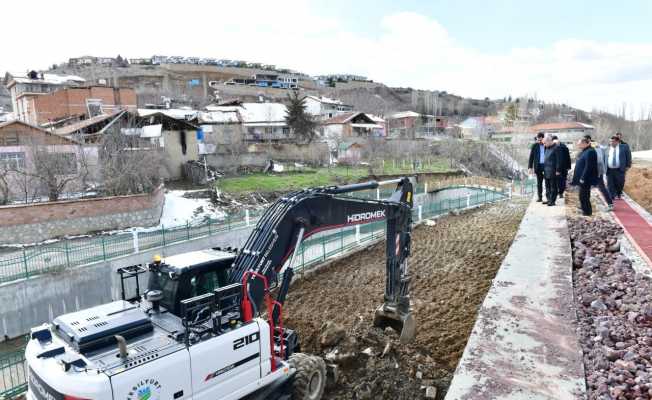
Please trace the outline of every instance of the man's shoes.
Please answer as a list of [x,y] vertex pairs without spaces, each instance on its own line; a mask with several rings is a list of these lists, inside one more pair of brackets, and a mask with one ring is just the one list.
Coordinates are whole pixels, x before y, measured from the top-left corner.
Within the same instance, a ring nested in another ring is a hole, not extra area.
[[546,200],[542,201],[542,204],[547,204],[548,202],[549,201]]
[[542,202],[542,199],[540,198],[536,200],[538,201],[536,202]]
[[546,205],[550,207],[551,206],[555,206],[555,203],[549,203]]
[[613,211],[613,204],[608,204],[607,209],[607,211]]
[[592,216],[592,214],[588,214],[584,213],[581,215],[588,217]]

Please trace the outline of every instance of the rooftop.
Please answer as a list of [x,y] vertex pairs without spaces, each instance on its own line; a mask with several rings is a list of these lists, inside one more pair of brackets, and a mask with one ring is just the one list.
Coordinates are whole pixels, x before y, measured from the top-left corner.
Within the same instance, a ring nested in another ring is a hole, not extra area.
[[546,123],[534,125],[529,128],[531,132],[546,131],[552,131],[574,129],[593,129],[594,127],[590,125],[578,122],[556,122],[552,123]]
[[75,75],[63,75],[48,73],[37,73],[37,79],[32,79],[28,76],[29,72],[18,73],[8,72],[4,83],[8,86],[11,81],[15,81],[17,83],[42,83],[56,85],[60,85],[68,83],[84,83],[86,79]]

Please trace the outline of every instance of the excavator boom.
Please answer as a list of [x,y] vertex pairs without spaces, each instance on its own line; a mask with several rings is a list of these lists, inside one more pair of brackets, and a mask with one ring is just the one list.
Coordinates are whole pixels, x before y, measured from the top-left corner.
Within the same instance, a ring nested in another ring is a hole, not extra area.
[[[242,310],[245,321],[260,313],[268,300],[270,284],[278,281],[278,276],[282,273],[283,279],[278,286],[277,295],[272,307],[272,326],[278,326],[284,301],[293,275],[293,256],[299,248],[302,241],[317,233],[331,229],[344,228],[386,219],[386,286],[383,305],[376,312],[374,322],[379,327],[389,326],[401,333],[401,341],[410,341],[415,335],[414,319],[411,314],[407,260],[410,250],[413,184],[407,177],[383,182],[374,181],[356,184],[308,189],[291,193],[274,202],[263,215],[235,260],[229,276],[231,283],[243,283]],[[345,193],[368,189],[373,189],[385,184],[397,184],[395,192],[386,200],[370,200],[344,196]]]

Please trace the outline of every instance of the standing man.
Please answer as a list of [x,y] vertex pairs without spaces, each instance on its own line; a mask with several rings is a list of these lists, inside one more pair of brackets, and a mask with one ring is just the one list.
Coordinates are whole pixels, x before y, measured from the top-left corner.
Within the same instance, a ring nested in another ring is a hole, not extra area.
[[597,168],[597,155],[595,150],[591,147],[589,138],[584,137],[578,141],[577,145],[581,152],[578,157],[576,163],[572,183],[579,186],[579,198],[582,210],[584,216],[592,216],[592,208],[590,200],[590,194],[591,186],[597,184],[598,173]]
[[562,164],[558,146],[555,144],[551,135],[546,135],[544,139],[545,152],[544,159],[544,171],[547,205],[550,206],[554,206],[556,201],[559,186],[558,181],[561,175]]
[[623,188],[624,188],[626,177],[626,172],[630,169],[632,164],[632,160],[631,149],[628,143],[626,143],[623,139],[623,135],[619,130],[616,134],[617,138],[618,137],[621,148],[621,152],[627,153],[626,154],[627,160],[627,164],[622,179],[623,177],[622,182]]
[[559,198],[563,198],[563,194],[566,188],[567,179],[568,173],[571,168],[571,161],[570,152],[568,148],[564,143],[559,140],[557,136],[552,136],[553,141],[558,149],[560,159],[561,163],[561,174],[558,180],[558,188]]
[[[606,173],[608,160],[607,159],[607,152],[605,147],[596,142],[592,141],[591,144],[594,149],[595,149],[597,157],[598,177],[597,187],[603,196],[608,206],[608,211],[613,211],[613,201],[612,197],[610,193],[605,186],[604,177]],[[590,140],[592,139],[589,135],[584,136]]]
[[625,175],[629,164],[631,167],[631,155],[628,151],[628,146],[622,146],[618,136],[612,136],[607,156],[607,179],[609,191],[615,199],[621,199],[623,189],[624,187]]
[[528,165],[529,174],[531,175],[535,172],[537,180],[537,184],[538,202],[542,202],[543,183],[544,175],[545,151],[545,147],[543,143],[544,136],[544,132],[539,132],[535,139],[535,143],[532,145],[529,158]]

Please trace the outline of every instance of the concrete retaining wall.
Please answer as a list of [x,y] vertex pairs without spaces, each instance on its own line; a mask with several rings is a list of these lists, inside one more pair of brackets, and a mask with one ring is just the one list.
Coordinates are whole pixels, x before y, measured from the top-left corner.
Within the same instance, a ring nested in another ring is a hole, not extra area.
[[69,235],[76,235],[103,230],[121,229],[133,226],[150,226],[158,224],[162,212],[164,201],[163,187],[150,194],[146,194],[53,202],[22,205],[12,205],[0,207],[0,244],[25,243],[39,242],[47,239]]
[[[16,337],[26,333],[33,327],[52,320],[55,316],[112,301],[120,298],[120,280],[116,270],[122,267],[149,262],[155,254],[166,256],[213,247],[242,247],[253,227],[242,228],[242,229],[225,232],[221,235],[202,238],[169,246],[164,249],[151,250],[109,261],[86,266],[71,268],[58,273],[44,274],[24,280],[16,281],[0,285],[0,341]],[[145,288],[146,282],[143,278],[140,286]],[[135,283],[126,289],[134,290]]]

